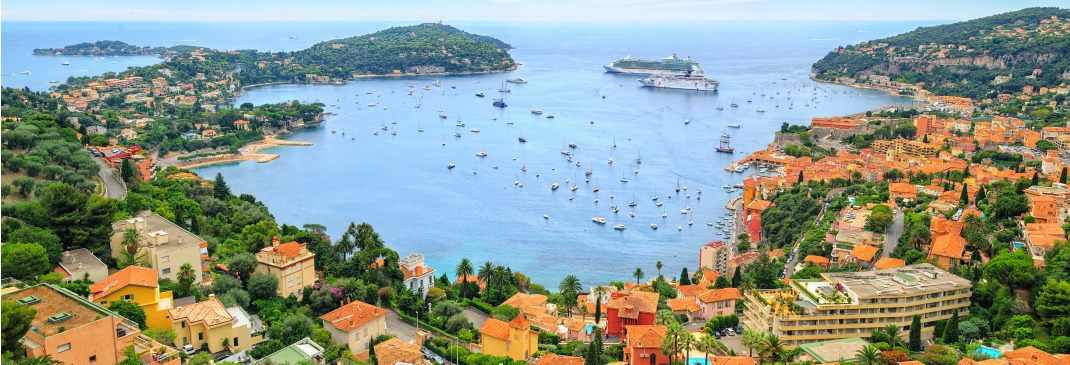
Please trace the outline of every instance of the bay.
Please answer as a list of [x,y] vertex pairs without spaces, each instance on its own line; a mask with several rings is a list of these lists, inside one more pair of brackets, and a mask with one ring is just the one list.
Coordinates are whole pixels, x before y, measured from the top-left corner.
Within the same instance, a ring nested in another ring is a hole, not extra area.
[[[370,223],[399,254],[422,253],[439,273],[449,273],[462,256],[478,264],[488,260],[524,273],[538,283],[553,287],[564,275],[575,274],[587,285],[627,279],[637,266],[653,277],[657,260],[664,263],[663,274],[676,277],[683,266],[694,272],[699,246],[724,237],[708,225],[726,212],[724,205],[733,196],[720,187],[740,183],[745,174],[724,172],[724,166],[768,144],[782,123],[807,124],[811,118],[850,114],[889,104],[909,104],[908,100],[876,92],[810,82],[809,66],[835,46],[899,33],[923,25],[909,22],[859,23],[837,22],[731,23],[472,23],[455,25],[472,33],[492,35],[516,47],[511,53],[523,66],[511,73],[442,77],[361,79],[342,85],[271,85],[247,89],[234,103],[323,102],[331,113],[323,127],[301,130],[284,138],[315,143],[310,147],[280,147],[264,151],[282,156],[266,165],[249,162],[203,167],[195,171],[208,179],[221,172],[235,193],[251,193],[269,206],[280,224],[320,223],[336,240],[350,221]],[[236,24],[170,23],[126,25],[139,30],[122,41],[151,46],[194,43],[224,49],[253,48],[263,50],[299,49],[320,40],[365,33],[386,27],[379,23],[270,23]],[[635,77],[604,73],[601,66],[626,55],[656,59],[674,53],[701,61],[709,76],[722,82],[718,93],[641,88]],[[735,156],[714,152],[723,131],[731,134]],[[498,93],[506,77],[527,78],[528,84],[506,84],[511,93]],[[560,152],[575,142],[572,163]],[[503,97],[507,108],[491,107],[491,99]],[[593,216],[606,217],[608,225],[593,224]],[[592,168],[591,182],[583,181],[586,168]],[[659,208],[651,198],[656,194],[664,204]],[[533,107],[545,111],[542,117],[531,113]],[[626,224],[626,231],[613,230],[616,224]],[[104,40],[90,31],[84,37]],[[620,206],[615,215],[609,204]],[[674,191],[678,183],[688,190]]]

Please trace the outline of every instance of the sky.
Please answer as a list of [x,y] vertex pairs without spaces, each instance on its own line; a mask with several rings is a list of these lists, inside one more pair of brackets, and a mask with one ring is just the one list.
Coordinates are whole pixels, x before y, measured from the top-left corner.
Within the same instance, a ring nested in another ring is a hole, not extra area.
[[318,0],[304,1],[282,0],[53,0],[4,0],[0,8],[0,20],[5,21],[446,21],[668,21],[741,20],[965,20],[1034,6],[1070,6],[1067,0],[347,0]]

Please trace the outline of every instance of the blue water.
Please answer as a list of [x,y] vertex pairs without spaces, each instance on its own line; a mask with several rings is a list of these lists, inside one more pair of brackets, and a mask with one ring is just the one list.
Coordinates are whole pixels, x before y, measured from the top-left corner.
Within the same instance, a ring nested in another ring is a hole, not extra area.
[[[809,66],[835,46],[903,32],[924,24],[910,22],[868,23],[789,22],[778,25],[724,22],[715,24],[570,23],[454,24],[473,33],[493,35],[517,47],[511,53],[523,66],[513,73],[433,78],[365,79],[342,85],[274,85],[250,89],[235,102],[271,103],[292,100],[323,101],[334,115],[320,128],[303,130],[286,138],[315,143],[313,147],[284,147],[267,150],[282,157],[267,164],[246,163],[211,166],[196,171],[207,178],[221,171],[236,193],[251,193],[268,204],[280,224],[321,223],[336,239],[350,221],[369,221],[401,256],[421,251],[431,266],[450,274],[460,258],[505,265],[551,287],[567,274],[576,274],[585,285],[628,279],[636,266],[656,276],[655,262],[662,261],[664,274],[676,276],[684,266],[694,272],[700,245],[723,236],[704,223],[717,220],[731,196],[720,187],[741,182],[744,175],[722,171],[728,163],[768,144],[782,122],[805,124],[813,117],[844,115],[906,100],[875,92],[809,82]],[[32,77],[2,77],[3,86],[47,87],[47,79],[65,79],[80,60],[65,68],[53,57],[19,57],[35,47],[54,46],[104,38],[151,46],[198,44],[224,49],[297,50],[320,40],[365,33],[398,24],[370,23],[120,23],[4,23],[3,50],[3,73],[33,69]],[[710,76],[722,82],[718,94],[640,88],[634,77],[602,73],[601,65],[623,56],[664,57],[674,52],[700,60]],[[530,84],[508,84],[512,92],[503,95],[510,106],[501,110],[490,105],[505,77],[523,76]],[[736,156],[714,153],[722,130],[731,133]],[[568,142],[578,143],[573,160],[583,162],[578,168],[561,154]],[[541,108],[555,120],[531,115],[531,108]],[[604,216],[609,222],[603,227],[590,221],[593,216]],[[586,168],[595,170],[589,183],[583,181]],[[444,86],[422,89],[438,78]],[[665,205],[657,208],[651,198],[656,194]],[[613,202],[621,207],[617,215],[608,208]],[[394,129],[396,136],[380,130],[381,125]],[[612,229],[616,224],[627,224],[625,232]],[[409,83],[417,87],[412,96],[406,94]],[[729,122],[743,125],[739,130],[726,127]],[[488,152],[486,159],[474,156],[477,151]],[[677,182],[689,190],[675,193]],[[555,181],[562,186],[555,192],[549,188]],[[459,117],[467,126],[454,127]],[[449,116],[439,120],[438,109]],[[521,134],[530,142],[517,143]],[[634,199],[638,207],[626,207]]]
[[979,346],[974,352],[985,355],[990,357],[994,359],[998,359],[1002,354],[1003,352],[999,350],[985,346]]
[[689,357],[687,362],[686,365],[693,365],[697,364],[700,365],[704,365],[708,363],[706,358],[702,357]]

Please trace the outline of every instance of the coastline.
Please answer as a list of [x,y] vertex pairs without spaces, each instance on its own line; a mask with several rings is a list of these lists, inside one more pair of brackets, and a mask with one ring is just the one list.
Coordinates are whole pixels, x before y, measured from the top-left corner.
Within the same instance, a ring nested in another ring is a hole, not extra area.
[[809,77],[810,80],[815,82],[827,84],[833,84],[856,88],[867,89],[881,91],[887,94],[895,96],[907,96],[901,94],[896,90],[889,88],[866,85],[862,84],[852,83],[848,83],[836,81],[830,81],[817,78],[815,74],[811,74]]
[[278,154],[258,153],[267,148],[282,146],[312,146],[313,144],[309,142],[281,140],[273,137],[266,137],[263,140],[251,143],[240,148],[236,154],[224,154],[183,161],[178,161],[170,157],[161,159],[158,164],[164,167],[169,166],[173,166],[184,169],[192,169],[216,164],[249,161],[255,161],[258,163],[266,163],[271,161],[280,157]]

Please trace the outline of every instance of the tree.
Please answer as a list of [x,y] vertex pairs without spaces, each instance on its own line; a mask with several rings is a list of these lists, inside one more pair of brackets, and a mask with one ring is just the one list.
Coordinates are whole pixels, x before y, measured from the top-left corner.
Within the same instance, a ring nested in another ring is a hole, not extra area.
[[[776,361],[781,361],[784,354],[784,345],[779,336],[771,333],[766,334],[761,342],[759,353],[759,360],[767,358]],[[763,361],[759,361],[758,363],[763,363]]]
[[641,268],[642,267],[637,267],[633,272],[632,276],[636,279],[637,284],[641,283],[641,281],[645,276],[645,274]]
[[883,212],[874,212],[867,217],[864,227],[867,230],[877,233],[884,233],[894,222],[894,218],[891,214]]
[[468,258],[462,258],[458,264],[455,270],[455,274],[460,278],[462,278],[461,285],[461,298],[468,298],[467,291],[468,276],[474,274],[474,270],[473,266],[471,262]]
[[246,283],[255,270],[258,264],[258,262],[254,254],[248,252],[244,252],[231,256],[227,261],[227,268],[241,280]]
[[1012,253],[1004,253],[997,255],[991,259],[984,269],[984,274],[987,279],[997,281],[1012,288],[1022,288],[1027,289],[1033,286],[1038,276],[1038,271],[1034,265],[1031,257],[1026,254],[1024,250],[1019,250]]
[[84,210],[88,201],[88,197],[71,185],[60,183],[49,185],[39,194],[41,204],[46,214],[48,228],[63,240],[66,246],[76,245],[73,233],[86,216]]
[[599,285],[594,288],[593,293],[595,296],[595,301],[596,299],[595,305],[594,322],[596,325],[600,323],[601,315],[601,298],[605,295],[606,291],[603,285]]
[[173,344],[177,336],[173,329],[149,328],[141,332],[147,336],[153,339],[162,344],[169,345]]
[[119,300],[109,304],[108,309],[118,314],[123,317],[131,320],[138,324],[141,329],[146,329],[146,315],[143,309],[138,304],[123,300]]
[[679,284],[682,285],[691,285],[692,283],[690,277],[690,276],[686,267],[684,267],[681,272],[679,280]]
[[478,269],[477,276],[478,279],[483,281],[487,286],[485,291],[483,292],[485,296],[489,297],[491,287],[491,283],[495,276],[494,265],[489,261],[487,261]]
[[804,177],[803,172],[801,169],[798,174],[797,183],[802,184],[804,181]]
[[969,203],[967,184],[963,182],[962,186],[962,190],[960,196],[960,205],[965,205]]
[[178,286],[178,297],[190,296],[191,292],[192,286],[196,279],[196,274],[193,270],[191,264],[187,263],[184,263],[177,274]]
[[3,274],[21,280],[31,279],[38,275],[43,274],[51,268],[48,261],[48,256],[46,251],[41,245],[34,243],[8,243],[0,246],[0,264],[3,268]]
[[904,175],[900,170],[896,169],[891,169],[883,172],[883,179],[890,181],[897,181],[903,179]]
[[121,179],[127,184],[131,184],[134,177],[134,172],[135,168],[133,164],[129,158],[127,158],[122,160],[120,172]]
[[911,351],[921,351],[921,322],[920,315],[917,314],[913,316],[912,322],[910,326],[908,348]]
[[661,270],[663,266],[663,264],[660,260],[656,262],[656,266],[655,264],[658,274],[658,276],[661,276]]
[[742,278],[741,267],[737,266],[731,279],[731,286],[735,288],[739,288],[741,283]]
[[45,355],[43,356],[38,356],[26,358],[19,359],[11,362],[12,365],[66,365],[61,361],[53,359],[50,355]]
[[1031,182],[1032,186],[1036,186],[1039,185],[1039,176],[1037,171],[1034,171],[1034,174],[1032,175]]
[[[697,348],[699,350],[706,353],[708,355],[712,355],[716,353],[716,351],[723,349],[725,345],[719,341],[711,334],[707,334],[702,336],[698,343]],[[709,356],[705,356],[705,365],[709,365]]]
[[215,178],[215,182],[213,190],[213,196],[220,200],[227,200],[231,195],[230,189],[224,180],[222,174],[217,172],[217,174]]
[[959,321],[959,316],[958,309],[955,309],[952,313],[952,317],[948,321],[945,327],[943,335],[943,343],[949,345],[958,342],[959,336],[959,331],[958,327]]
[[315,326],[312,321],[307,317],[300,314],[285,317],[282,322],[269,327],[268,332],[269,338],[278,340],[284,343],[293,343],[305,337],[312,337]]
[[592,333],[592,339],[584,354],[584,365],[604,365],[603,358],[604,348],[600,329],[596,328]]
[[130,345],[123,349],[122,353],[124,358],[118,365],[137,365],[142,364],[139,358],[149,350],[137,351],[134,345]]
[[47,252],[50,266],[55,266],[60,260],[64,249],[59,237],[54,234],[49,230],[29,225],[25,225],[10,233],[7,237],[7,242],[12,243],[36,243],[42,246]]
[[275,296],[278,290],[279,285],[279,281],[277,277],[273,275],[262,273],[254,273],[249,278],[247,285],[248,291],[253,301],[258,300],[269,300]]
[[[31,327],[31,323],[36,314],[36,309],[31,307],[24,306],[13,301],[8,301],[4,300],[0,308],[2,313],[2,346],[3,353],[20,353],[21,345],[19,341]],[[4,264],[6,272],[8,264]]]
[[190,357],[186,365],[210,365],[213,359],[210,352],[205,351],[201,351]]
[[562,296],[569,317],[571,317],[571,311],[577,304],[578,295],[582,289],[582,285],[579,279],[574,275],[567,275],[559,284],[559,290]]
[[900,336],[902,332],[898,325],[892,324],[887,324],[883,331],[887,334],[888,338],[887,342],[890,349],[896,347],[896,345],[902,342]]
[[871,345],[866,345],[861,349],[856,352],[857,365],[879,365],[881,359],[880,355],[880,351],[875,347]]
[[1049,279],[1039,290],[1034,304],[1037,312],[1043,319],[1048,321],[1059,318],[1070,318],[1070,282]]
[[978,191],[978,192],[975,197],[975,205],[979,206],[983,203],[987,203],[987,192],[984,186],[981,186]]
[[130,228],[125,231],[120,245],[122,249],[121,253],[122,257],[118,260],[117,265],[120,269],[129,266],[136,266],[149,267],[150,263],[146,252],[142,251],[139,242],[139,234],[136,228]]
[[685,353],[684,359],[690,359],[690,351],[694,348],[697,343],[695,336],[689,332],[684,332],[679,335],[678,341],[680,350],[681,350]]
[[749,357],[753,357],[753,353],[755,349],[760,349],[761,343],[764,336],[762,332],[757,331],[749,329],[744,329],[741,340],[741,345],[749,349]]
[[1060,183],[1065,184],[1067,183],[1067,167],[1064,166],[1061,170],[1059,181]]

